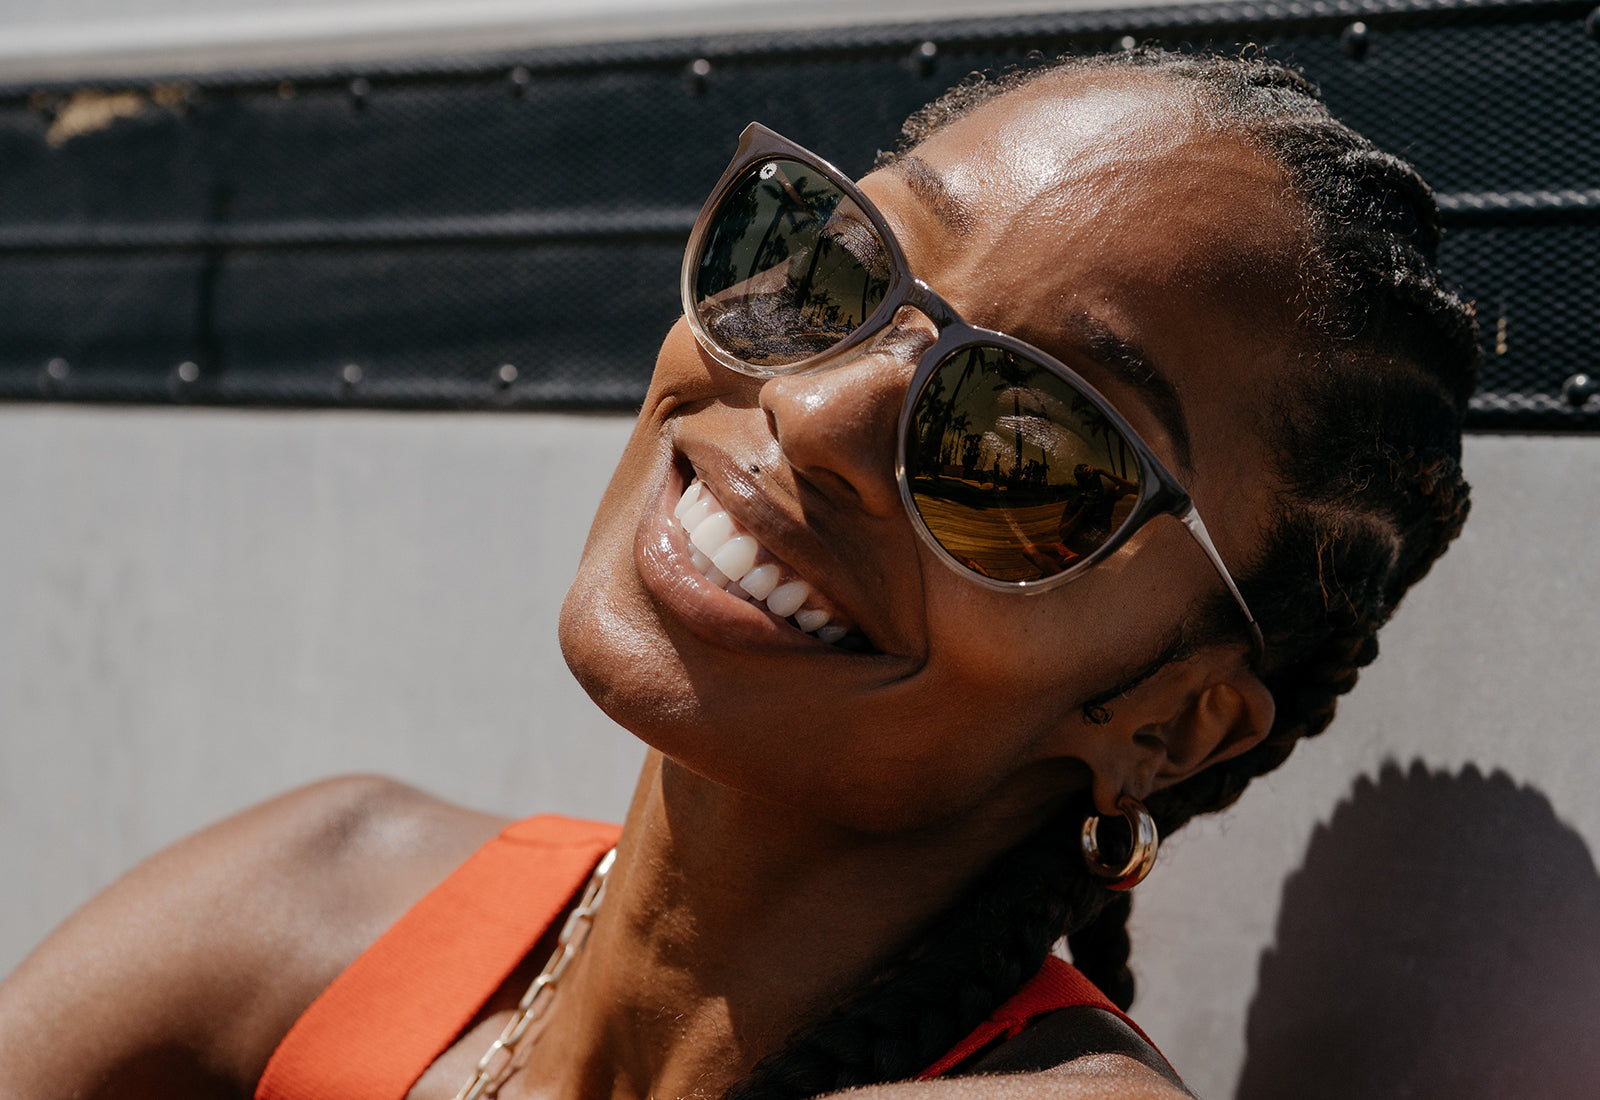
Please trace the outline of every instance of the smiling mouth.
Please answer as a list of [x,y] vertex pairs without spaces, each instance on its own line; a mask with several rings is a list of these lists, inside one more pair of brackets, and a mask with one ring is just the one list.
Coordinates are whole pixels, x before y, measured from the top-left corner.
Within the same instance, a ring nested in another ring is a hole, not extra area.
[[691,566],[712,584],[735,597],[764,608],[771,616],[838,649],[870,653],[878,651],[839,611],[826,606],[821,595],[732,520],[709,489],[697,478],[691,480],[673,511],[687,538]]

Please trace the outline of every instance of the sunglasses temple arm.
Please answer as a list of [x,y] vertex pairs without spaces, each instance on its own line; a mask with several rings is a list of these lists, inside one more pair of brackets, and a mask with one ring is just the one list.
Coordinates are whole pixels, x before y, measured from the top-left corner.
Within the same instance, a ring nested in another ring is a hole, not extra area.
[[1252,663],[1258,665],[1264,655],[1264,639],[1261,630],[1227,567],[1223,561],[1196,508],[1191,504],[1179,518],[1208,558],[1245,617],[1252,645]]

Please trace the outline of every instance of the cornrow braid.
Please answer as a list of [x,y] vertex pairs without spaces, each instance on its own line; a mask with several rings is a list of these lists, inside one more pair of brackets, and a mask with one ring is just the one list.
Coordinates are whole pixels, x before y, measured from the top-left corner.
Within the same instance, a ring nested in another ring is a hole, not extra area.
[[[898,151],[879,156],[880,168],[967,112],[1049,73],[1110,68],[1145,70],[1189,87],[1216,126],[1251,141],[1281,169],[1312,224],[1300,363],[1277,381],[1271,443],[1282,487],[1260,553],[1238,582],[1265,633],[1267,658],[1261,674],[1277,705],[1273,728],[1252,748],[1153,795],[1146,804],[1166,836],[1195,816],[1232,805],[1253,779],[1281,765],[1300,741],[1327,728],[1342,697],[1378,652],[1377,631],[1460,530],[1470,503],[1460,467],[1460,426],[1481,358],[1471,309],[1441,284],[1437,270],[1438,215],[1431,192],[1415,171],[1331,117],[1316,88],[1299,73],[1258,57],[1227,57],[1144,49],[970,79],[908,118]],[[809,1096],[844,1087],[911,1077],[932,1063],[1036,972],[1052,943],[1065,934],[1075,963],[1124,1009],[1132,1002],[1126,895],[1112,896],[1083,869],[1075,838],[1092,805],[1075,799],[1049,825],[1000,858],[863,989],[763,1061],[727,1094],[729,1100]],[[1232,623],[1233,606],[1219,602],[1212,619]]]

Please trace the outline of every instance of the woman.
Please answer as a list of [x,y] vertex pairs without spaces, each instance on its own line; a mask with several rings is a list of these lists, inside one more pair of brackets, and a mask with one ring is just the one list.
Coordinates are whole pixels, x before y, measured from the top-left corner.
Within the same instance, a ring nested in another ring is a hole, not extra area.
[[[1335,700],[1376,653],[1375,631],[1458,530],[1466,511],[1458,433],[1478,354],[1469,311],[1436,282],[1434,204],[1416,174],[1331,120],[1300,78],[1266,63],[1143,53],[1085,60],[957,89],[909,120],[904,145],[856,188],[806,151],[753,127],[698,225],[685,268],[686,317],[667,335],[637,428],[600,508],[560,624],[566,659],[594,699],[653,747],[623,830],[543,820],[513,825],[377,781],[345,780],[298,792],[210,829],[139,867],[62,926],[0,993],[0,1096],[85,1096],[809,1096],[869,1084],[877,1094],[1179,1097],[1183,1085],[1139,1032],[1047,950],[1066,931],[1078,966],[1127,1004],[1126,889],[1149,869],[1152,837],[1225,804],[1331,719]],[[560,916],[598,861],[602,870],[565,924]]]

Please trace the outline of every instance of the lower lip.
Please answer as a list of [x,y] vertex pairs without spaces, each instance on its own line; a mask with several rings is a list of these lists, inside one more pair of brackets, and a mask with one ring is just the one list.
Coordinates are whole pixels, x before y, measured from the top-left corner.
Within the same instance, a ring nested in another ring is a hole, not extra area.
[[824,652],[850,656],[776,618],[764,610],[715,586],[691,566],[686,533],[676,519],[674,506],[686,488],[680,472],[673,467],[652,504],[647,507],[637,533],[634,550],[636,567],[647,590],[670,615],[699,637],[726,648]]

